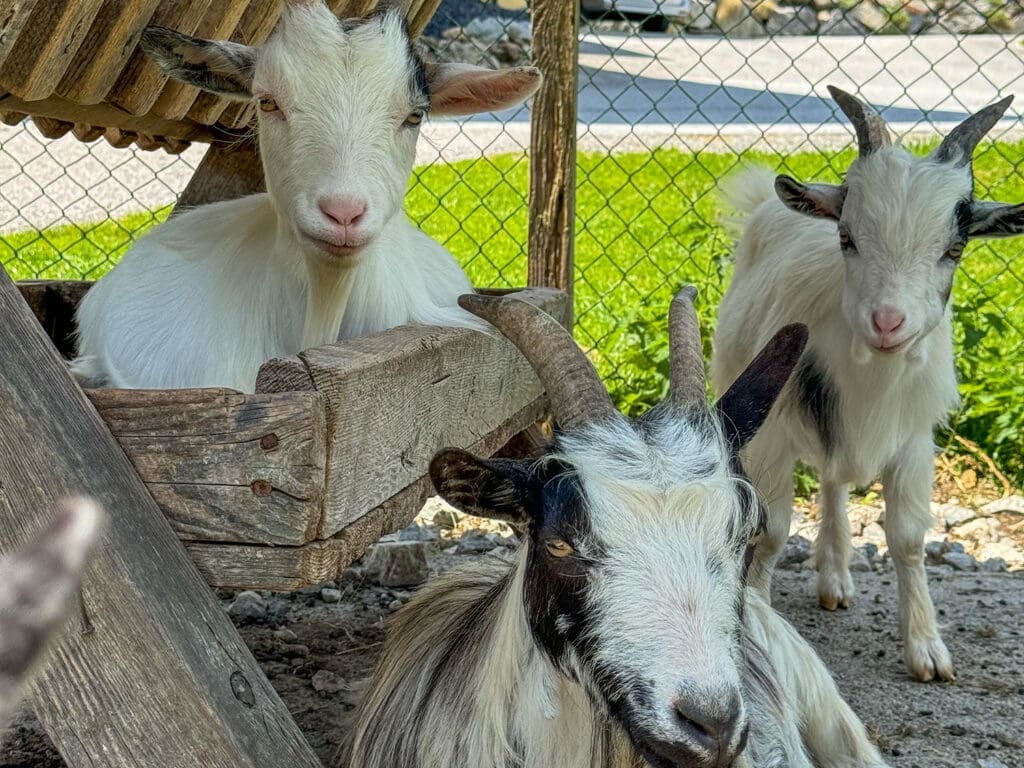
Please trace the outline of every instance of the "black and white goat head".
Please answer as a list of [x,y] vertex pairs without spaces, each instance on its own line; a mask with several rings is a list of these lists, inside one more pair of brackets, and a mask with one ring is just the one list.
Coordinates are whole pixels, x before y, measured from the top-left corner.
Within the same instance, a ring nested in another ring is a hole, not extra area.
[[483,459],[461,450],[442,450],[431,463],[431,475],[440,496],[465,513],[508,521],[528,530],[516,560],[483,577],[456,570],[425,589],[393,622],[380,666],[360,712],[348,766],[364,768],[401,764],[407,768],[470,766],[655,766],[659,768],[704,768],[746,765],[755,741],[766,755],[800,750],[799,738],[765,734],[758,708],[780,697],[765,655],[744,629],[745,573],[754,537],[762,524],[762,510],[739,465],[738,452],[760,426],[805,346],[805,326],[783,327],[716,406],[707,406],[701,342],[690,288],[676,297],[671,309],[671,397],[637,421],[618,413],[590,361],[555,319],[516,297],[462,296],[461,305],[497,326],[532,364],[547,391],[559,429],[543,455],[532,460]]
[[865,363],[872,353],[893,354],[905,350],[911,359],[922,357],[925,347],[919,342],[942,321],[950,298],[954,274],[969,240],[987,237],[1004,237],[1024,233],[1024,204],[1006,204],[975,199],[972,154],[980,141],[1002,117],[1014,98],[1010,95],[968,117],[945,137],[938,148],[925,157],[918,157],[892,142],[884,119],[872,106],[835,87],[828,86],[833,99],[853,123],[860,155],[850,166],[842,184],[803,183],[783,174],[776,179],[776,193],[788,208],[810,216],[836,220],[845,266],[843,309],[847,321],[859,339],[858,355]]

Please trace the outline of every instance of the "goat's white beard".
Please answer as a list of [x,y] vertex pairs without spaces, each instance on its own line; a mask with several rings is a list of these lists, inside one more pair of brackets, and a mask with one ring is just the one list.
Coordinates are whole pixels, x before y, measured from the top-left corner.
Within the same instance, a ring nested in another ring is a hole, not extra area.
[[309,285],[306,300],[306,309],[302,339],[302,348],[307,349],[335,342],[337,340],[354,282],[357,262],[343,265],[325,263],[322,259],[306,256],[305,260],[309,281]]
[[873,354],[867,343],[854,332],[851,333],[850,356],[852,361],[859,366],[867,366],[872,360]]

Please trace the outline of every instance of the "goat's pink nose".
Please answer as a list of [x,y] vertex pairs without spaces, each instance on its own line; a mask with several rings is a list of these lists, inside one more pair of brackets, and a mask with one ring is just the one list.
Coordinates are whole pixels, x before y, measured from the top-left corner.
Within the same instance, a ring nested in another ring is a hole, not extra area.
[[884,306],[872,314],[872,321],[875,331],[880,334],[884,335],[893,333],[901,327],[905,321],[905,314],[895,307],[889,306]]
[[367,207],[366,201],[362,199],[353,197],[337,197],[335,198],[321,198],[318,202],[319,208],[326,217],[342,227],[349,227],[357,225],[365,214]]

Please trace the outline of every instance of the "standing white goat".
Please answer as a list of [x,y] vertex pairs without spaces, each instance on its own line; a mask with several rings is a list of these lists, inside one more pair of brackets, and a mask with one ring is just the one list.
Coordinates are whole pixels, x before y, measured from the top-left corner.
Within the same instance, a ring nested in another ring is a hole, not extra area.
[[713,409],[707,408],[700,338],[690,292],[673,302],[671,321],[671,398],[634,422],[617,412],[589,360],[556,320],[514,297],[467,296],[463,303],[510,338],[534,367],[549,396],[560,429],[553,444],[535,460],[485,460],[455,449],[441,451],[430,465],[437,492],[465,512],[523,524],[528,529],[514,561],[453,570],[430,585],[396,616],[341,763],[344,768],[713,768],[868,768],[885,765],[814,651],[769,605],[743,587],[753,537],[765,515],[738,463],[738,450],[757,430],[798,359],[808,332],[800,325],[783,328]]
[[744,463],[769,506],[768,530],[756,553],[750,581],[769,596],[771,571],[788,534],[792,512],[794,461],[801,457],[820,471],[822,521],[816,551],[819,600],[825,609],[847,607],[854,596],[849,564],[851,546],[846,504],[850,484],[865,484],[881,474],[886,500],[885,533],[898,576],[900,624],[908,669],[920,680],[953,679],[953,664],[938,631],[923,562],[924,534],[931,525],[930,502],[933,477],[933,430],[958,403],[949,306],[953,276],[968,239],[1024,233],[1024,205],[1005,205],[974,200],[971,158],[975,146],[1009,107],[1010,97],[966,119],[927,158],[919,158],[891,143],[880,114],[850,95],[830,87],[830,92],[856,129],[860,151],[841,185],[805,184],[758,169],[739,176],[732,187],[731,202],[746,222],[735,252],[735,273],[720,308],[711,373],[717,389],[727,388],[774,330],[788,323],[803,322],[811,335],[797,371],[764,427],[747,449]]
[[259,366],[269,358],[406,323],[473,324],[474,320],[456,306],[457,297],[471,289],[467,278],[449,251],[408,222],[401,208],[413,164],[420,123],[426,115],[459,115],[507,108],[529,97],[540,84],[540,71],[530,67],[496,71],[465,65],[425,65],[413,47],[402,13],[392,7],[360,19],[338,20],[320,0],[291,0],[270,39],[258,49],[234,43],[201,40],[166,29],[152,27],[143,34],[142,47],[171,77],[221,95],[258,102],[258,133],[268,192],[201,207],[168,220],[130,250],[121,262],[89,291],[78,310],[79,354],[72,367],[76,377],[93,385],[152,388],[222,386],[252,392]]

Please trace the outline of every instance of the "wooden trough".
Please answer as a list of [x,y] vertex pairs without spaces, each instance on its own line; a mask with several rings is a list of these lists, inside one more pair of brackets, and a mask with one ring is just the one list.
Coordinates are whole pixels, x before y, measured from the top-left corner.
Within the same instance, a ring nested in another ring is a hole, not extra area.
[[[456,446],[489,456],[545,416],[546,402],[539,380],[515,348],[503,338],[465,329],[405,326],[382,333],[305,351],[298,356],[271,360],[260,369],[256,395],[225,389],[141,390],[88,390],[87,394],[208,582],[213,586],[285,591],[333,579],[379,537],[409,523],[430,493],[428,463],[439,447]],[[22,295],[62,354],[69,354],[73,312],[90,283],[33,281],[18,283]],[[568,312],[566,295],[550,289],[524,289],[518,294],[565,322]]]

